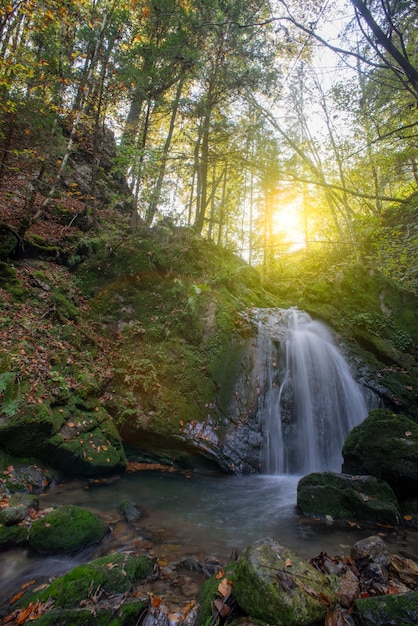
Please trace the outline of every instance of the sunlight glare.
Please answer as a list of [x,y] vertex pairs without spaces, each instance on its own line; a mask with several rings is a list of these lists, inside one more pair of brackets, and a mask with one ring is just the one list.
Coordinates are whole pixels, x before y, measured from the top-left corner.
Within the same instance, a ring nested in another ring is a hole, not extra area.
[[282,244],[289,244],[289,251],[293,251],[305,247],[305,239],[303,223],[303,195],[300,194],[290,199],[280,202],[276,209],[274,209],[272,217],[273,219],[273,233]]

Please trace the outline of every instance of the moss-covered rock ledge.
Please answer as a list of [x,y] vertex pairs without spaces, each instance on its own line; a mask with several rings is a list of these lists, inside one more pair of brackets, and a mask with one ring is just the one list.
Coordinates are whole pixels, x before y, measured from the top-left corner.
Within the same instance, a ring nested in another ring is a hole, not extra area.
[[73,396],[66,405],[52,405],[47,400],[42,404],[27,405],[13,415],[4,415],[0,420],[0,434],[2,446],[9,451],[21,457],[34,456],[60,470],[67,476],[80,475],[90,477],[107,475],[124,471],[127,461],[120,436],[111,418],[102,406],[87,406],[86,402]]

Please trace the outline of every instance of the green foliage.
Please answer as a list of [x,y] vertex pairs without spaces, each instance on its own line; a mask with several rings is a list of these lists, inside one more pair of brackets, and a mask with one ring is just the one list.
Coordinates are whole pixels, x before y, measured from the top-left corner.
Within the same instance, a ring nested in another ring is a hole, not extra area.
[[56,313],[58,318],[68,319],[72,320],[76,320],[79,316],[79,312],[77,308],[68,298],[61,289],[57,289],[52,296],[52,301],[56,308]]
[[4,372],[0,374],[0,412],[9,417],[15,415],[18,409],[20,401],[19,392],[19,386],[17,382],[16,374],[12,372]]

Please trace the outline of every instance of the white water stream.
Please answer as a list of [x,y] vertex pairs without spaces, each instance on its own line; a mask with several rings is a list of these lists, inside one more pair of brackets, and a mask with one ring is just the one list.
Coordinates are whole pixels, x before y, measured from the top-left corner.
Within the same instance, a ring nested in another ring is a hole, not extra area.
[[306,312],[295,309],[259,309],[257,313],[258,323],[258,344],[260,387],[259,418],[262,424],[264,440],[263,471],[267,474],[305,474],[315,471],[341,471],[342,456],[341,451],[344,441],[350,430],[367,416],[368,408],[365,395],[361,387],[354,379],[348,363],[325,325],[312,319]]

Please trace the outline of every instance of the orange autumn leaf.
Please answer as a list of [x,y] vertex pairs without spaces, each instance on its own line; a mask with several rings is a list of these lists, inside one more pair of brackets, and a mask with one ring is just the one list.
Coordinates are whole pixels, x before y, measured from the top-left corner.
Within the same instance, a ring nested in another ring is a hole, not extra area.
[[232,581],[226,578],[223,578],[219,584],[218,586],[218,590],[221,595],[225,597],[229,595],[231,593],[232,585]]
[[215,577],[216,579],[220,579],[220,578],[224,577],[224,570],[221,568],[217,573]]
[[18,593],[14,595],[10,601],[10,604],[12,604],[16,602],[18,600],[24,595],[25,591],[23,590]]
[[292,560],[289,558],[287,558],[285,562],[285,567],[291,567],[292,565]]
[[413,519],[413,515],[404,515],[404,519],[407,521],[411,521]]
[[21,589],[25,590],[29,587],[36,583],[36,580],[32,580],[27,582],[23,584],[22,583]]
[[157,607],[159,607],[162,601],[160,597],[152,597],[151,601],[151,605],[156,608]]

